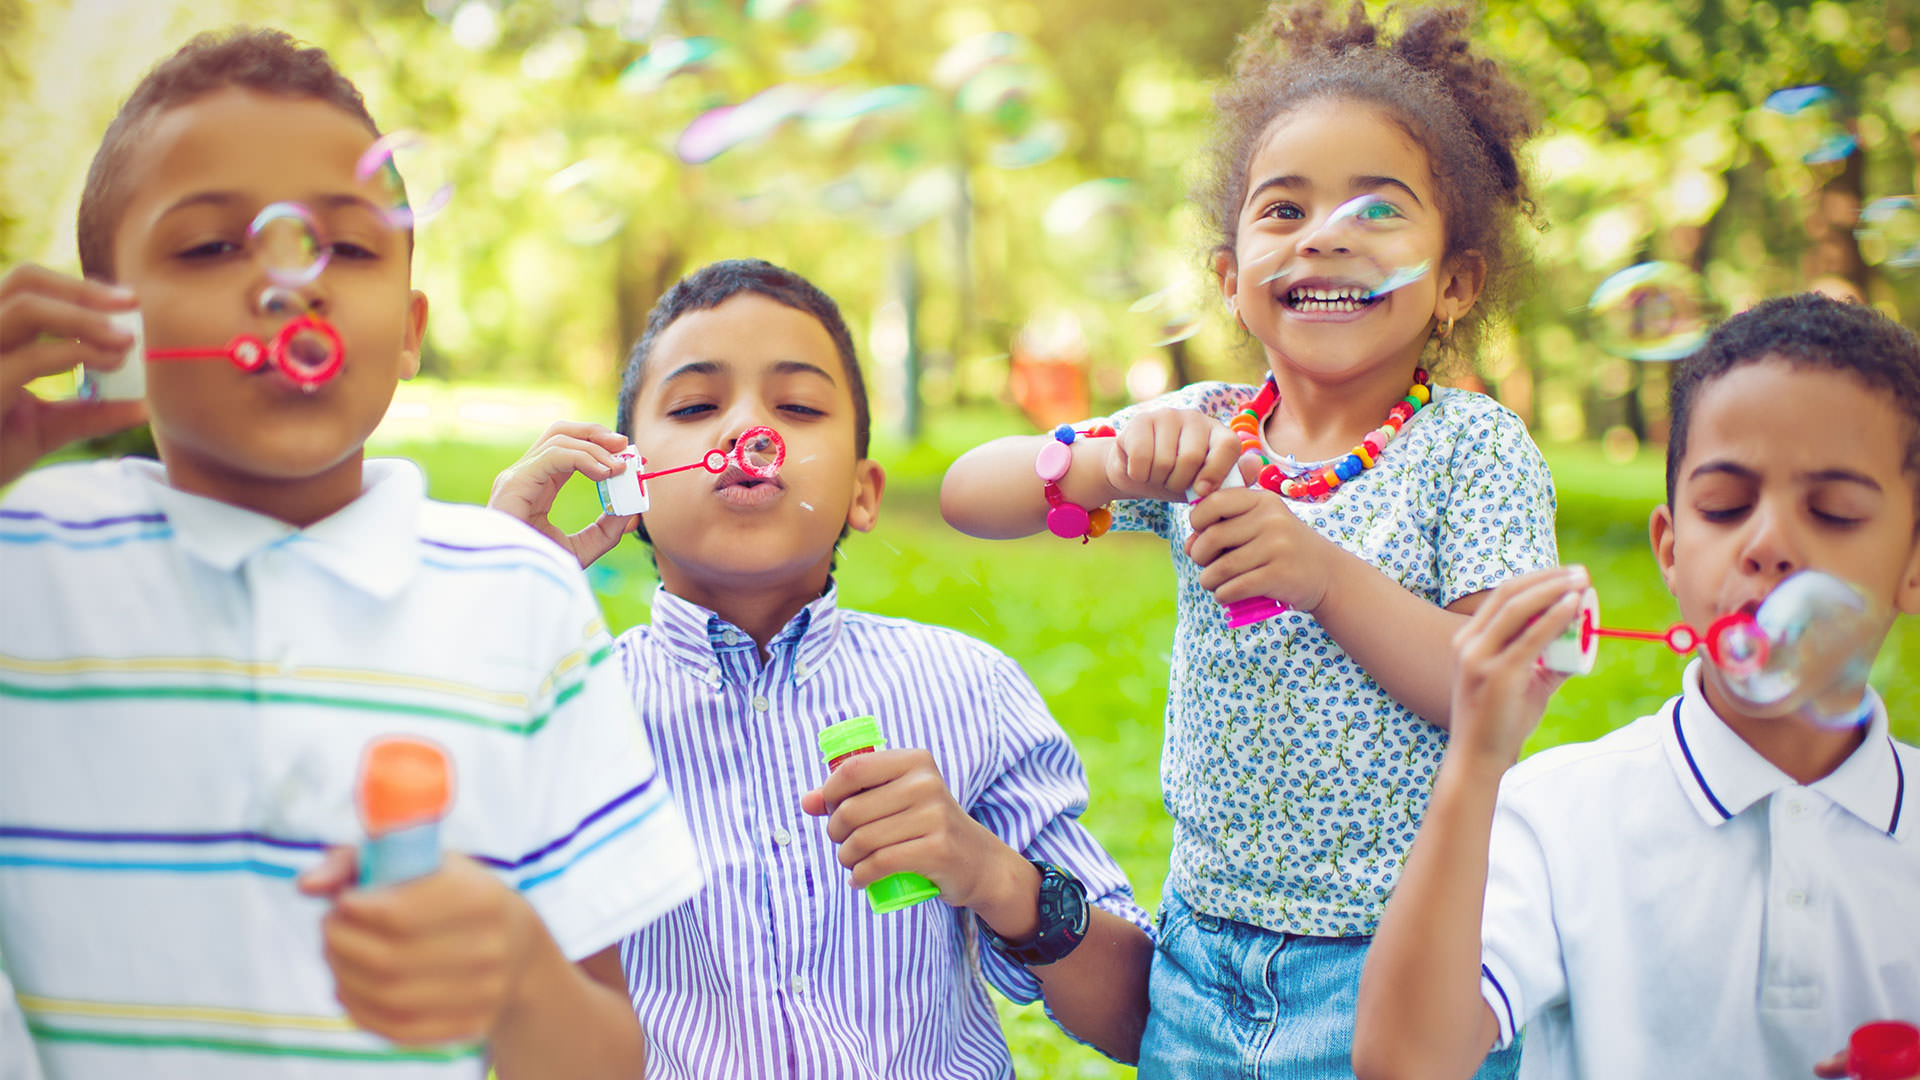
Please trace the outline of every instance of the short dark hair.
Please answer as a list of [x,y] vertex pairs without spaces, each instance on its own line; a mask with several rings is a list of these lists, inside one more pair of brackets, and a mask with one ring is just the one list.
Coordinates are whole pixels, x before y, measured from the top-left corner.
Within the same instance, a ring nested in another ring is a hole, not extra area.
[[1705,385],[1739,367],[1778,357],[1794,365],[1848,373],[1873,391],[1885,393],[1906,421],[1908,432],[1902,463],[1920,498],[1920,337],[1865,304],[1838,301],[1815,292],[1769,299],[1733,317],[1714,330],[1699,350],[1679,362],[1669,391],[1671,426],[1666,455],[1666,491],[1668,506],[1673,504],[1681,462],[1686,452],[1691,414]]
[[1532,218],[1533,206],[1518,149],[1536,131],[1535,106],[1528,94],[1492,60],[1476,54],[1468,38],[1469,10],[1462,6],[1429,7],[1410,14],[1396,40],[1383,42],[1384,25],[1368,17],[1364,0],[1352,0],[1343,25],[1336,20],[1332,0],[1272,0],[1265,18],[1241,37],[1231,81],[1216,94],[1216,118],[1205,181],[1196,194],[1213,234],[1213,251],[1233,251],[1252,158],[1277,119],[1315,101],[1350,101],[1372,105],[1391,115],[1428,154],[1446,227],[1446,256],[1477,250],[1487,269],[1482,298],[1451,336],[1469,346],[1481,333],[1487,313],[1501,307],[1519,283],[1526,261],[1518,236],[1522,220]]
[[[713,262],[680,279],[661,296],[649,313],[646,326],[630,352],[623,371],[617,406],[616,431],[632,439],[635,430],[631,413],[645,375],[646,363],[660,334],[680,318],[694,311],[709,310],[742,293],[757,294],[817,319],[836,346],[847,379],[854,410],[856,457],[868,456],[871,424],[868,396],[851,335],[836,303],[815,285],[793,271],[760,259],[738,259]],[[652,544],[643,522],[635,529],[638,540]]]
[[851,335],[836,303],[809,280],[792,271],[760,259],[736,259],[713,262],[684,277],[664,293],[651,310],[645,327],[626,360],[619,392],[616,430],[630,438],[634,435],[631,411],[644,378],[646,363],[660,334],[685,314],[714,308],[737,295],[750,292],[816,318],[833,341],[845,371],[854,408],[856,457],[865,458],[868,454],[871,423],[867,393]]
[[335,69],[323,49],[303,46],[283,30],[238,27],[227,31],[202,33],[157,65],[142,79],[109,125],[91,165],[77,215],[77,242],[83,275],[100,280],[114,280],[113,247],[129,193],[139,179],[128,175],[126,165],[144,123],[153,115],[229,86],[293,98],[309,98],[333,105],[365,125],[374,136],[380,133],[357,88]]

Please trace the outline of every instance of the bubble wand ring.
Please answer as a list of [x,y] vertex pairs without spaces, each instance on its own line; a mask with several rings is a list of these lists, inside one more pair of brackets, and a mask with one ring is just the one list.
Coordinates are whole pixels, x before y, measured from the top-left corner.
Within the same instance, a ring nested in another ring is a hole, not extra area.
[[1560,638],[1551,643],[1539,662],[1548,669],[1566,674],[1584,674],[1591,671],[1597,652],[1597,640],[1602,637],[1660,643],[1679,656],[1699,651],[1716,666],[1736,677],[1763,669],[1770,655],[1770,643],[1754,615],[1745,611],[1732,611],[1716,619],[1703,633],[1683,621],[1672,625],[1665,632],[1603,627],[1599,623],[1597,594],[1589,588],[1583,596],[1579,616]]
[[[227,359],[243,372],[257,372],[270,363],[303,389],[312,390],[337,375],[344,365],[344,342],[336,329],[329,323],[310,315],[302,315],[284,324],[268,344],[253,335],[239,335],[221,349],[176,348],[147,350],[146,359],[163,361],[213,359]],[[304,334],[317,334],[327,349],[318,363],[308,364],[296,357],[295,342]]]

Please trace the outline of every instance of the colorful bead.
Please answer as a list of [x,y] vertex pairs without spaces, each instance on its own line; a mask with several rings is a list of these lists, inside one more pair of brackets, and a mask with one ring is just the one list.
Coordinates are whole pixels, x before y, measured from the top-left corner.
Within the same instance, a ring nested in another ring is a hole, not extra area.
[[1110,425],[1106,424],[1099,424],[1084,433],[1087,437],[1097,438],[1108,437],[1115,437],[1117,433],[1116,429]]
[[1078,434],[1070,424],[1060,424],[1052,433],[1053,437],[1061,443],[1070,445]]
[[1368,444],[1364,442],[1356,448],[1352,455],[1359,460],[1362,468],[1371,468],[1375,461],[1375,457],[1372,453]]
[[1339,461],[1334,468],[1340,480],[1344,482],[1351,480],[1362,472],[1365,467],[1357,456],[1350,454],[1345,458]]
[[1089,520],[1087,533],[1089,537],[1096,538],[1105,534],[1110,529],[1112,522],[1112,513],[1105,507],[1098,507],[1088,513]]
[[1277,465],[1271,464],[1266,464],[1258,475],[1257,481],[1260,486],[1277,493],[1284,493],[1283,488],[1288,479]]
[[1388,418],[1389,422],[1396,425],[1404,423],[1411,415],[1415,406],[1403,400],[1394,405],[1389,411]]
[[1426,385],[1416,383],[1410,391],[1408,398],[1418,404],[1424,405],[1430,401],[1431,392]]

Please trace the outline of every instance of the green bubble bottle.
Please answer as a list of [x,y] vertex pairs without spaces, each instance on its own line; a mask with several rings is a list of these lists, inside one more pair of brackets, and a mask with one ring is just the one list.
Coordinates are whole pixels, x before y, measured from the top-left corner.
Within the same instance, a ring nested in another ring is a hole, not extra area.
[[[886,748],[886,743],[877,720],[869,715],[837,723],[819,732],[817,738],[818,748],[830,772],[851,757]],[[898,911],[937,897],[940,889],[921,874],[903,871],[872,882],[865,890],[871,907],[876,914]]]

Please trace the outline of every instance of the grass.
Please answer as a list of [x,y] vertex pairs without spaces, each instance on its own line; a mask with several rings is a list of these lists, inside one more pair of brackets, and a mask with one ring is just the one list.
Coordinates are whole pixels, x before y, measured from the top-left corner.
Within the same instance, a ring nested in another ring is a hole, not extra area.
[[[973,541],[945,527],[936,510],[939,474],[957,449],[1010,429],[999,420],[965,416],[945,421],[932,440],[913,449],[877,444],[874,455],[890,469],[880,528],[845,541],[838,571],[843,604],[953,627],[1000,647],[1024,666],[1081,752],[1093,786],[1085,823],[1126,869],[1144,906],[1157,906],[1168,862],[1171,828],[1159,796],[1158,768],[1174,612],[1167,548],[1153,537],[1117,536],[1071,548],[1050,537],[1000,543]],[[1587,564],[1600,588],[1609,625],[1663,629],[1678,617],[1647,550],[1647,515],[1663,492],[1661,461],[1651,453],[1625,463],[1606,460],[1590,447],[1563,447],[1548,453],[1559,491],[1559,539],[1562,562]],[[1656,707],[1676,690],[1682,661],[1659,646],[1608,641],[1593,674],[1571,681],[1553,701],[1528,750],[1596,737]],[[1022,1076],[1122,1078],[1133,1072],[1062,1036],[1036,1006],[1017,1008],[1002,1002],[1002,1016]],[[484,501],[495,473],[516,459],[519,446],[399,443],[377,449],[413,457],[426,467],[434,496],[455,501]],[[1899,738],[1920,742],[1920,683],[1908,675],[1920,662],[1920,634],[1904,619],[1895,629],[1875,668],[1875,683],[1888,700]],[[646,618],[654,580],[643,549],[627,543],[596,567],[593,578],[615,633]],[[554,519],[583,526],[599,509],[590,486],[578,478],[563,494]]]

